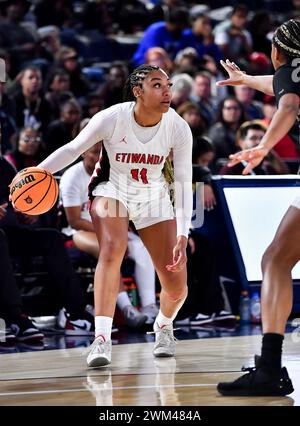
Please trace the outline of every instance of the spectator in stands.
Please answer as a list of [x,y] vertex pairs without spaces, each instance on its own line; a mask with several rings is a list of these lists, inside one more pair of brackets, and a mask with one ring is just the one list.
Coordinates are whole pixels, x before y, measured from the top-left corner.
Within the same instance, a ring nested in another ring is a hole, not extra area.
[[[271,59],[265,54],[261,52],[258,52],[254,51],[249,57],[249,73],[251,73],[251,75],[267,75],[271,73],[272,63],[271,64]],[[259,95],[259,92],[256,94]]]
[[215,155],[215,151],[211,140],[205,136],[194,138],[193,147],[193,182],[204,182],[204,208],[209,211],[213,209],[216,204],[216,199],[211,185],[212,175],[210,168],[209,168],[213,161]]
[[152,22],[164,21],[169,14],[172,9],[180,7],[185,7],[187,3],[183,0],[161,0],[159,1],[153,1],[152,0],[153,6],[148,12],[151,23]]
[[209,73],[211,79],[211,83],[210,88],[213,101],[219,102],[227,96],[229,95],[227,86],[218,86],[216,81],[222,80],[224,77],[219,68],[218,65],[213,58],[205,54],[200,62],[199,67],[202,71],[205,71]]
[[173,68],[173,64],[167,52],[163,48],[159,47],[151,47],[153,48],[149,48],[146,52],[145,58],[145,63],[158,66],[169,74],[171,74]]
[[36,40],[32,33],[21,25],[21,21],[28,10],[31,4],[28,0],[10,0],[8,1],[2,1],[0,7],[5,18],[0,23],[0,46],[6,49],[10,52],[11,56],[12,76],[16,75],[20,70],[23,63],[36,57]]
[[285,3],[280,2],[282,5],[283,10],[282,10],[286,15],[286,13],[288,10],[287,19],[290,18],[299,19],[300,15],[300,1],[298,0],[291,0],[289,5],[288,5]]
[[[254,120],[243,123],[237,133],[237,147],[242,150],[252,148],[258,145],[262,139],[266,131],[266,128],[260,120]],[[288,173],[288,168],[273,150],[272,150],[258,166],[251,171],[251,174],[255,175],[276,174],[284,174]],[[243,170],[245,166],[244,162],[236,164],[234,167],[224,166],[220,171],[220,175],[228,174],[237,175],[241,175]]]
[[272,19],[270,13],[261,9],[260,11],[256,12],[249,23],[248,27],[252,38],[253,48],[253,52],[261,52],[268,56],[270,55],[271,47],[271,40],[267,37],[272,28]]
[[172,59],[174,59],[176,54],[180,49],[182,41],[182,33],[184,29],[188,27],[188,21],[189,17],[188,12],[185,8],[172,8],[165,21],[157,22],[151,25],[146,29],[133,58],[134,67],[145,63],[146,58],[145,56],[148,49],[152,47],[161,47],[165,49]]
[[[98,143],[83,154],[83,160],[71,167],[63,174],[60,184],[60,192],[69,227],[63,231],[72,237],[76,247],[82,251],[87,253],[97,259],[99,256],[99,246],[88,209],[88,185],[101,151],[101,143]],[[155,271],[150,257],[139,237],[132,232],[128,232],[128,256],[135,261],[135,278],[139,294],[141,305],[141,312],[137,311],[132,305],[126,291],[121,291],[118,296],[117,301],[117,305],[122,312],[127,324],[134,328],[139,328],[146,323],[153,324],[158,312],[155,302]]]
[[56,57],[57,59],[55,65],[57,68],[61,68],[69,75],[70,85],[70,90],[76,98],[79,98],[86,95],[89,91],[89,86],[88,82],[85,78],[81,71],[81,68],[78,59],[78,55],[75,49],[73,48],[63,46],[57,54]]
[[116,11],[116,20],[118,24],[120,30],[126,34],[134,34],[138,32],[144,31],[150,23],[149,18],[148,10],[145,3],[139,0],[128,0],[126,1],[120,1]]
[[189,101],[186,101],[177,108],[177,112],[189,125],[191,129],[193,136],[194,137],[201,136],[206,130],[206,124],[200,110],[196,104]]
[[[1,275],[0,288],[0,307],[1,317],[6,321],[5,340],[6,345],[17,339],[23,342],[43,340],[44,336],[36,327],[24,312],[22,304],[20,292],[17,283],[15,279],[9,251],[8,241],[4,232],[1,228],[1,221],[5,218],[7,210],[7,203],[0,203],[0,250],[1,254],[0,259],[0,271]],[[0,340],[1,345],[2,340]]]
[[83,2],[83,9],[81,13],[79,18],[84,30],[96,30],[101,32],[101,34],[110,34],[115,32],[118,27],[116,23],[114,18],[117,13],[116,6],[116,2],[98,1],[89,2]]
[[249,120],[259,119],[263,119],[262,104],[259,102],[254,100],[255,90],[245,85],[234,86],[235,95],[238,101],[243,105],[244,111],[246,115]]
[[0,81],[0,147],[1,147],[0,151],[0,155],[12,151],[15,145],[16,133],[17,131],[14,119],[10,116],[8,112],[10,109],[11,104],[9,99],[5,92],[5,82]]
[[18,171],[23,169],[29,167],[37,166],[43,158],[42,141],[42,136],[38,129],[28,127],[21,129],[17,146],[17,149],[11,153],[4,156],[14,167]]
[[71,140],[76,137],[79,132],[79,128],[82,112],[81,107],[77,101],[73,97],[64,103],[61,107],[60,114],[60,118],[52,122],[48,127],[45,139],[45,144],[46,152],[48,155]]
[[59,28],[54,25],[47,25],[49,26],[42,27],[37,29],[37,33],[39,37],[39,41],[40,53],[41,56],[46,58],[51,62],[56,59],[56,56],[62,47],[60,37],[60,32]]
[[128,69],[121,63],[114,63],[110,68],[108,73],[106,82],[102,85],[101,85],[97,91],[97,94],[101,96],[104,102],[106,108],[115,104],[119,103],[123,101],[123,88],[128,75]]
[[45,98],[50,104],[53,112],[53,116],[56,120],[59,118],[61,105],[63,104],[73,96],[70,90],[70,79],[68,74],[62,69],[54,69],[48,74],[45,86],[46,86],[46,91]]
[[43,133],[48,125],[52,118],[52,109],[50,103],[46,100],[41,92],[42,86],[42,76],[40,70],[36,67],[28,64],[19,75],[18,78],[21,88],[21,90],[15,93],[12,97],[15,104],[15,120],[18,128],[27,127],[26,126],[40,128]]
[[178,74],[174,76],[173,76],[171,80],[173,84],[172,89],[172,101],[171,106],[175,109],[177,109],[180,105],[189,100],[190,96],[192,92],[193,84],[193,78],[186,73],[182,73],[184,74]]
[[47,0],[42,0],[35,4],[34,13],[36,17],[37,25],[39,27],[50,25],[54,25],[60,28],[68,28],[72,26],[73,20],[73,14],[74,16],[72,1],[70,0],[54,0],[50,2]]
[[[13,81],[11,77],[11,55],[9,51],[3,48],[0,48],[0,58],[4,60],[5,62],[5,76],[6,90],[8,90]],[[11,114],[11,112],[8,113]],[[3,103],[3,98],[2,101]]]
[[[281,159],[286,160],[299,160],[299,155],[298,140],[294,141],[291,136],[288,134],[283,137],[281,141],[280,141],[274,146],[273,151],[275,151]],[[266,127],[268,127],[277,109],[275,96],[265,95],[263,101],[263,113],[264,117],[262,121]],[[295,125],[298,126],[298,124]]]
[[65,248],[62,236],[56,229],[44,228],[39,225],[39,217],[16,212],[8,202],[9,186],[16,173],[12,165],[4,158],[0,156],[0,242],[1,246],[0,267],[1,284],[0,288],[1,306],[3,303],[8,311],[11,306],[12,311],[7,314],[13,317],[8,319],[10,323],[15,324],[14,331],[15,336],[21,340],[32,333],[37,333],[27,317],[21,316],[22,312],[20,304],[20,298],[17,290],[10,257],[22,259],[38,255],[44,257],[48,273],[59,303],[66,308],[70,316],[66,323],[66,334],[86,335],[93,332],[93,317],[85,311],[84,295],[78,278],[71,264]]
[[236,152],[236,133],[238,129],[245,120],[245,115],[241,103],[234,97],[230,96],[221,101],[217,115],[215,124],[210,128],[209,135],[215,149],[215,165],[216,169],[213,171],[218,171],[218,166],[222,161],[222,159],[226,159],[226,164],[229,154]]
[[206,136],[201,136],[203,137],[198,137],[194,139],[193,146],[193,165],[198,166],[205,168],[209,168],[210,164],[213,162],[215,154],[215,150],[211,140]]
[[213,100],[211,90],[211,78],[212,80],[211,74],[206,71],[201,71],[196,73],[194,77],[194,81],[193,90],[192,94],[191,99],[194,103],[196,103],[200,111],[201,115],[205,121],[206,125],[209,126],[213,123],[216,113],[216,106]]
[[87,94],[86,101],[84,107],[85,112],[84,116],[88,118],[92,118],[96,113],[104,109],[105,108],[105,104],[102,96],[96,93],[92,93],[88,95]]
[[182,73],[186,73],[192,76],[197,72],[199,65],[199,59],[198,54],[195,48],[191,47],[186,47],[178,52],[176,55],[174,62],[174,73],[178,74]]
[[241,59],[246,58],[252,51],[252,41],[251,34],[246,29],[248,11],[246,6],[241,4],[242,5],[236,5],[233,9],[232,15],[229,23],[222,23],[222,29],[216,27],[215,43],[218,45],[223,53],[224,57],[241,64]]
[[183,43],[184,47],[191,47],[195,48],[198,54],[200,60],[205,54],[213,57],[216,62],[223,58],[222,52],[218,46],[214,41],[214,37],[212,31],[212,27],[211,22],[209,17],[202,13],[198,14],[192,15],[192,28],[183,30]]

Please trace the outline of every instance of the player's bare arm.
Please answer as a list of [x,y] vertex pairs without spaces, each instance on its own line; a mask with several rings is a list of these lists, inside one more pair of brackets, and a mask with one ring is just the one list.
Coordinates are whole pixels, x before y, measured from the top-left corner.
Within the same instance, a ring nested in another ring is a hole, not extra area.
[[234,154],[230,155],[230,160],[229,166],[233,166],[242,161],[247,161],[248,164],[243,171],[244,176],[247,174],[260,163],[269,152],[289,131],[296,121],[299,109],[299,102],[300,100],[298,95],[291,93],[283,95],[279,102],[278,108],[267,131],[259,145],[257,147]]
[[273,86],[273,75],[254,76],[248,75],[238,67],[235,63],[228,60],[225,61],[221,60],[220,62],[223,67],[227,72],[229,76],[228,79],[217,82],[217,86],[236,85],[246,85],[254,89],[262,92],[269,95],[274,95]]

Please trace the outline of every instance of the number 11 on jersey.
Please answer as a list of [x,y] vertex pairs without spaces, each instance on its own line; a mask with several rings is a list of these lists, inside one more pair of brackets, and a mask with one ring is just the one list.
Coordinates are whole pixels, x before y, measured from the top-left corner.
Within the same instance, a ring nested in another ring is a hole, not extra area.
[[131,172],[132,178],[137,181],[141,180],[144,184],[148,184],[147,174],[148,170],[145,168],[144,168],[140,170],[138,169],[132,169]]

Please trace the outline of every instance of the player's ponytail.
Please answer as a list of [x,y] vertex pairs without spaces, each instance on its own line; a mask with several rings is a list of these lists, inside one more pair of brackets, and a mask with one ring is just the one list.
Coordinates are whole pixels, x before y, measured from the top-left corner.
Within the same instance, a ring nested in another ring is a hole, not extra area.
[[157,66],[145,64],[143,64],[135,69],[129,76],[126,81],[125,84],[123,92],[123,101],[125,102],[132,101],[136,101],[135,97],[133,93],[133,87],[142,87],[143,82],[146,77],[150,72],[159,70],[160,68]]

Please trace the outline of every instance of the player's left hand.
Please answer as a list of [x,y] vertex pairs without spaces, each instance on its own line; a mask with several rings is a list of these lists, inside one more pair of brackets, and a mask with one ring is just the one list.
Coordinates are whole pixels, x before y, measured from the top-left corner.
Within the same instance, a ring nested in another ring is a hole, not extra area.
[[268,153],[268,149],[258,145],[258,146],[253,148],[244,150],[240,152],[233,154],[229,156],[230,160],[228,164],[229,168],[243,161],[245,161],[248,163],[242,173],[244,175],[248,174],[251,170],[259,165],[263,160]]
[[171,265],[166,265],[166,269],[170,272],[177,272],[181,271],[185,267],[187,260],[186,250],[188,241],[186,237],[183,236],[179,236],[177,240],[177,244],[175,246],[173,250],[173,264]]

